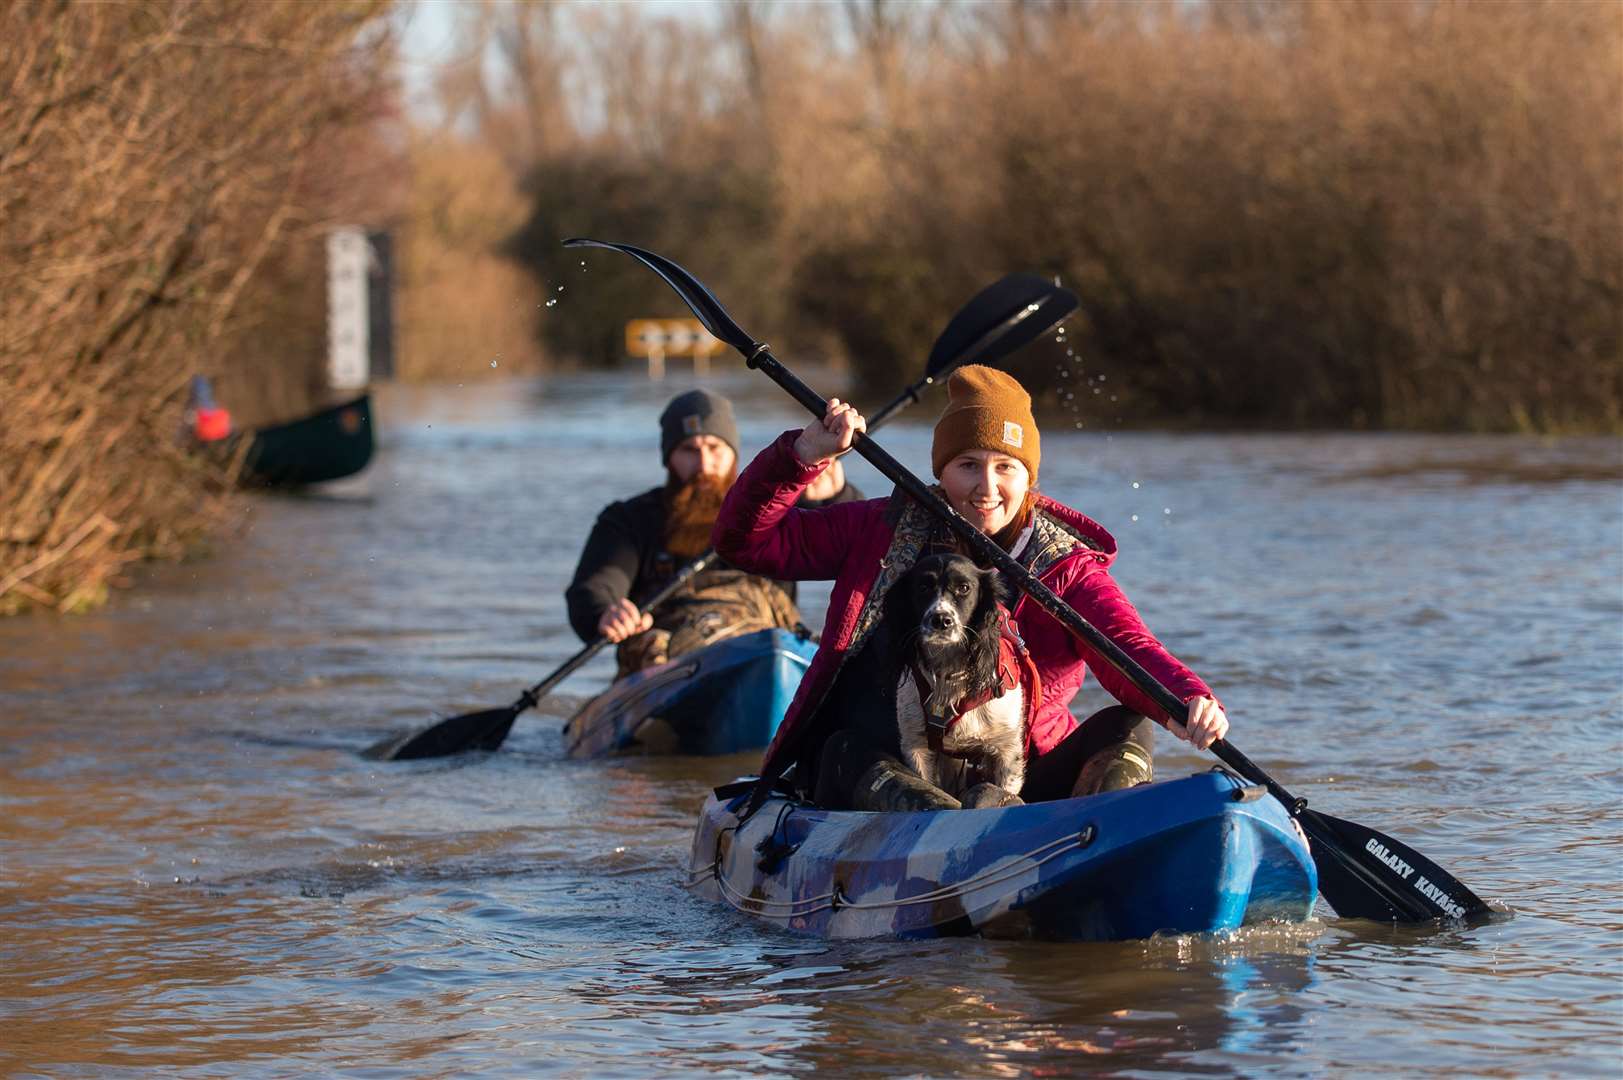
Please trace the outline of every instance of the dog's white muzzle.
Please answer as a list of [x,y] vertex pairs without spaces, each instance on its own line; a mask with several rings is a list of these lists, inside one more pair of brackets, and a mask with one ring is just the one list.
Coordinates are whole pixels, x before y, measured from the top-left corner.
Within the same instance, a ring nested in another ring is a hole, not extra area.
[[953,605],[943,598],[935,601],[923,614],[920,626],[921,635],[924,640],[954,643],[964,639],[964,628],[959,613]]

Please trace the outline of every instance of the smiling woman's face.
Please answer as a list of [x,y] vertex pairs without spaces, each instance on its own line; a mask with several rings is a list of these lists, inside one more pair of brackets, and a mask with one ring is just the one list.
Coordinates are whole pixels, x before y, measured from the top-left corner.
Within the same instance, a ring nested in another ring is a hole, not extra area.
[[1030,486],[1028,470],[1018,459],[991,450],[973,449],[964,452],[951,459],[943,470],[939,479],[952,507],[985,534],[992,535],[1003,529],[1018,513]]

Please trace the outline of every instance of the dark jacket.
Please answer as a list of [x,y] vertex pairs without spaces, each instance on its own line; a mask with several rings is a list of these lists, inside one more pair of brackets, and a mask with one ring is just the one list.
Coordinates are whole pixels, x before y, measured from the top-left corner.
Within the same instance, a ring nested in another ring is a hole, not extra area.
[[[565,593],[570,624],[584,643],[596,640],[598,622],[605,610],[618,600],[629,597],[641,608],[645,600],[664,586],[688,560],[670,554],[663,546],[666,516],[663,487],[657,487],[631,498],[609,504],[600,514],[588,538],[572,580]],[[809,505],[823,506],[863,499],[855,485],[849,483],[831,499]],[[700,575],[693,584],[695,589],[703,588],[715,570]],[[794,585],[780,583],[792,600],[795,596]],[[655,625],[673,629],[660,620],[661,612],[655,612]]]
[[629,499],[611,503],[601,512],[589,536],[565,596],[571,626],[583,641],[592,642],[598,637],[597,625],[604,611],[620,599],[629,597],[640,606],[672,578],[685,561],[664,550],[663,541],[666,513],[663,487],[656,487]]

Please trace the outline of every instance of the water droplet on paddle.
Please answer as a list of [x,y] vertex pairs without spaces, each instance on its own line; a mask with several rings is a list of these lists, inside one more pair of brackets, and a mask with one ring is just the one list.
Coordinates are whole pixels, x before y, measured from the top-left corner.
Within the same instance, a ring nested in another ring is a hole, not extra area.
[[1139,521],[1139,516],[1136,514],[1132,515],[1130,521],[1135,522]]
[[498,361],[493,359],[490,363],[490,368],[494,369],[498,367]]
[[1140,488],[1140,482],[1134,481],[1131,486],[1135,490]]
[[558,302],[557,298],[553,298],[546,301],[545,307],[551,308],[556,306]]
[[566,288],[562,285],[557,287],[557,292],[561,293]]

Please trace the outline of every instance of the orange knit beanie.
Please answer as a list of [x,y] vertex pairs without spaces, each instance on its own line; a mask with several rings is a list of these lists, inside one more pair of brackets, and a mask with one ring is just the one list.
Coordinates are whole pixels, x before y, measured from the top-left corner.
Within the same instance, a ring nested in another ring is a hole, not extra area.
[[1032,413],[1030,396],[1013,377],[999,370],[981,365],[966,365],[951,375],[948,384],[948,403],[934,430],[932,453],[932,470],[937,479],[953,458],[967,450],[983,449],[1005,454],[1022,462],[1030,475],[1030,484],[1036,484],[1040,457],[1039,435]]

